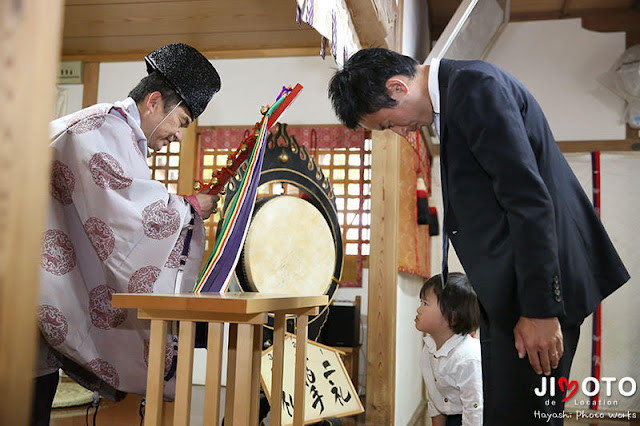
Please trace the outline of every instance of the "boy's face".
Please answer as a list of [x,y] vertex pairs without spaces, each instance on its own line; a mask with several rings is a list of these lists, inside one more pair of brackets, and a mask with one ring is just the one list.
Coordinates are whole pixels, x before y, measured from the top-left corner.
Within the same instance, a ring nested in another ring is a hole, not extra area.
[[443,316],[439,307],[438,300],[431,287],[420,300],[420,304],[417,310],[417,315],[415,319],[415,323],[416,329],[424,333],[437,334],[450,328],[448,322]]

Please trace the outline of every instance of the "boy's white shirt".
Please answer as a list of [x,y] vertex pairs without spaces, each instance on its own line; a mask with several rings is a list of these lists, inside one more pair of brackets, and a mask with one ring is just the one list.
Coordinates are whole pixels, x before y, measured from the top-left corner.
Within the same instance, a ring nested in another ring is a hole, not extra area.
[[429,334],[424,339],[424,345],[420,364],[428,395],[428,408],[430,416],[463,414],[462,426],[482,426],[483,410],[482,377],[480,341],[469,335],[455,334],[444,343],[440,349],[436,350],[436,343]]

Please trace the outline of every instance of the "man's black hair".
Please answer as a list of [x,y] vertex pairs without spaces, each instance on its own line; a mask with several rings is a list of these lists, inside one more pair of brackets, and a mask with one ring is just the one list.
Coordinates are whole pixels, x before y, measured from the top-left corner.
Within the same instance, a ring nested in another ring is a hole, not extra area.
[[413,77],[416,73],[418,63],[412,58],[387,49],[379,48],[370,48],[358,51],[346,62],[342,70],[337,71],[330,81],[328,90],[330,99],[337,116],[346,127],[354,129],[358,126],[364,115],[372,114],[381,109],[396,106],[396,101],[387,94],[386,81],[393,76],[402,75]]
[[447,275],[447,280],[445,288],[442,287],[440,275],[433,276],[425,282],[420,292],[421,300],[425,296],[429,289],[433,289],[434,293],[438,299],[438,305],[443,316],[447,321],[453,332],[457,334],[468,334],[478,329],[480,321],[480,311],[476,294],[471,285],[466,275],[458,272],[452,272]]
[[182,100],[173,87],[158,71],[153,71],[141,80],[130,92],[128,96],[132,98],[137,104],[143,100],[147,94],[152,93],[157,91],[161,93],[164,104],[164,111],[169,112],[177,104]]

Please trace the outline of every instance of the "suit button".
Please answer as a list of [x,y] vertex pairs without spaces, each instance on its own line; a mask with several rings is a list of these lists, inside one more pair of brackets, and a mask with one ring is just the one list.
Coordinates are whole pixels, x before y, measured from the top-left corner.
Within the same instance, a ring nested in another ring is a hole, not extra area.
[[444,398],[444,402],[448,402],[448,398]]
[[560,302],[562,301],[562,297],[560,295],[556,295],[554,298],[556,302]]
[[559,296],[561,293],[559,288],[557,288],[554,290],[554,294],[557,296]]
[[478,408],[478,404],[476,403],[474,404],[473,405],[474,408]]
[[553,282],[555,285],[559,284],[559,278],[557,275],[553,277]]

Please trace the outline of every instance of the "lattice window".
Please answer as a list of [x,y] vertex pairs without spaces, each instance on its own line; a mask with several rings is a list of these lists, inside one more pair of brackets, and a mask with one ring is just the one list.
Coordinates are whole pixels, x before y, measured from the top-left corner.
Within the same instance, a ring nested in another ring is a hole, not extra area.
[[176,194],[178,190],[179,164],[180,162],[180,151],[181,145],[179,141],[175,141],[170,143],[166,150],[162,150],[165,152],[155,152],[152,156],[147,159],[148,164],[152,172],[152,178],[165,184],[165,185],[170,193]]
[[367,256],[369,252],[371,161],[371,155],[370,140],[365,140],[365,149],[350,148],[319,149],[317,153],[317,162],[331,181],[336,197],[336,204],[339,222],[341,226],[345,245],[345,255],[360,255]]

